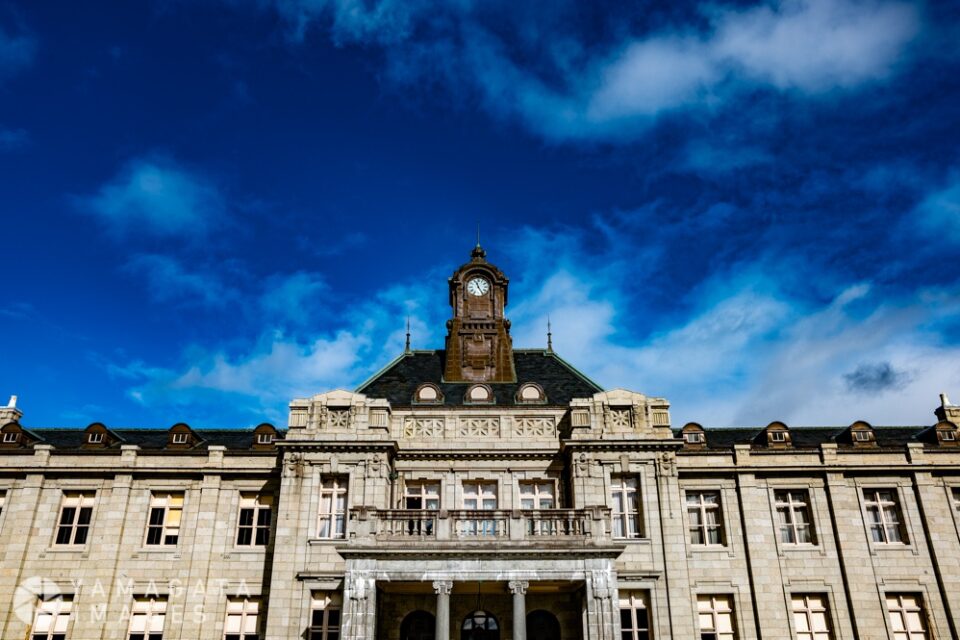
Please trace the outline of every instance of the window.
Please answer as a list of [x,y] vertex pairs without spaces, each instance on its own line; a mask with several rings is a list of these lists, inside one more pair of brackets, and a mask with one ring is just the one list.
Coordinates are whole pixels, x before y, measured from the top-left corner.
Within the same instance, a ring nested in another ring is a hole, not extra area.
[[345,534],[345,521],[347,490],[347,478],[334,476],[321,479],[320,506],[318,520],[318,538],[342,538]]
[[104,442],[104,436],[103,432],[92,432],[88,434],[88,443],[93,444],[98,444]]
[[704,434],[700,432],[695,431],[691,431],[684,434],[684,438],[687,443],[692,444],[702,444],[704,441]]
[[724,540],[722,518],[719,492],[713,491],[698,491],[694,492],[687,492],[686,497],[687,510],[689,521],[690,543],[696,545],[724,545]]
[[951,441],[951,442],[956,440],[956,432],[951,429],[949,430],[945,430],[941,431],[941,439],[944,441]]
[[895,490],[885,489],[864,489],[865,504],[868,520],[868,524],[873,542],[878,543],[902,543],[906,541],[902,524],[902,517]]
[[[519,487],[520,499],[520,508],[524,510],[533,510],[552,509],[556,508],[555,495],[556,491],[554,481],[530,481],[520,483]],[[543,519],[534,516],[527,518],[527,533],[531,535],[553,535],[559,533],[558,528],[560,524],[557,520]]]
[[636,477],[620,476],[611,477],[612,502],[613,536],[617,538],[638,538],[641,534],[639,510],[639,500],[638,485]]
[[267,445],[272,444],[274,440],[274,434],[270,433],[258,433],[257,436],[257,444]]
[[[956,487],[952,489],[952,495],[954,503],[954,507],[957,512],[960,513],[960,487]],[[0,492],[0,507],[4,506],[3,505],[3,496]]]
[[41,598],[37,603],[32,627],[29,636],[30,640],[65,640],[73,602],[70,594],[47,599]]
[[771,442],[780,443],[784,443],[787,441],[787,437],[786,432],[782,431],[775,430],[769,432],[770,440]]
[[808,492],[799,490],[784,490],[775,492],[776,508],[779,520],[780,537],[781,543],[792,544],[815,544],[811,522]]
[[792,607],[797,640],[832,640],[833,637],[830,628],[826,596],[822,594],[809,594],[792,596]]
[[312,595],[311,615],[308,640],[340,640],[341,604],[339,594],[318,592]]
[[154,492],[151,497],[146,543],[148,545],[177,545],[182,517],[184,494],[180,492]]
[[731,597],[724,595],[706,595],[698,597],[697,605],[700,636],[700,640],[734,640],[736,636]]
[[134,598],[133,607],[131,611],[128,640],[162,640],[167,602],[166,597],[143,596]]
[[226,618],[224,630],[224,640],[259,640],[259,599],[235,597],[237,598],[228,598]]
[[646,592],[627,591],[620,594],[620,609],[622,640],[651,640],[649,613],[648,597]]
[[241,493],[240,509],[238,523],[237,546],[266,546],[269,542],[273,500],[273,495],[261,495],[254,493]]
[[[436,482],[410,482],[405,485],[404,500],[404,508],[410,510],[438,510],[440,505],[440,485]],[[424,517],[416,517],[408,519],[406,526],[408,535],[432,535],[434,531],[434,518],[432,514],[423,514]]]
[[926,640],[930,637],[927,632],[926,617],[921,596],[917,594],[887,594],[886,598],[889,617],[894,640]]
[[861,442],[871,442],[871,432],[867,430],[857,430],[853,432],[856,441]]
[[6,491],[2,490],[0,490],[0,515],[2,515],[3,510],[5,506]]
[[87,541],[92,515],[95,493],[64,492],[62,499],[55,541],[56,545],[84,545]]
[[[497,510],[497,484],[493,482],[477,480],[463,482],[463,510],[480,511]],[[497,535],[497,521],[493,519],[475,519],[465,519],[462,523],[461,533],[465,535],[472,535],[493,536]]]
[[16,443],[18,440],[18,433],[14,432],[5,432],[3,435],[3,443]]
[[189,434],[184,432],[177,433],[173,433],[171,442],[174,444],[187,444],[189,439]]
[[529,383],[522,386],[521,387],[517,394],[517,400],[522,403],[537,403],[545,401],[545,394],[540,386],[532,383]]

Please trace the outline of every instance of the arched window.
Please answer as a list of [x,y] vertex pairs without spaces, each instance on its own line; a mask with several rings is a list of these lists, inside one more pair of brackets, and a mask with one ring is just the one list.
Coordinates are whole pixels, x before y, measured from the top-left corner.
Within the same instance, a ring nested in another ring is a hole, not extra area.
[[427,611],[417,610],[407,615],[403,620],[400,626],[400,640],[435,640],[435,617]]
[[553,614],[545,610],[538,610],[528,613],[526,617],[527,640],[561,640],[561,630],[559,621]]
[[487,611],[478,609],[466,617],[463,622],[461,630],[461,640],[499,640],[500,636],[499,624],[494,616]]

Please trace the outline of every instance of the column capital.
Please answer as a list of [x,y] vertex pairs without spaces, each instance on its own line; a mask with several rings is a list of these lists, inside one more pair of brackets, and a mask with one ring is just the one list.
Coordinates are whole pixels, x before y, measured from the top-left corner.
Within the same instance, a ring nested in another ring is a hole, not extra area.
[[432,586],[436,594],[441,595],[448,595],[451,593],[453,582],[450,580],[437,580],[432,582]]
[[529,581],[523,581],[515,580],[513,581],[509,581],[508,586],[512,594],[525,594],[529,586]]

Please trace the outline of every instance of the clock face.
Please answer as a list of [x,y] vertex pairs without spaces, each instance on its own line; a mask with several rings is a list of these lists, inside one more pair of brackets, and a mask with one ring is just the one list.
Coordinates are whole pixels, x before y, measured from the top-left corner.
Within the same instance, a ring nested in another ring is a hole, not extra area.
[[468,293],[474,296],[481,296],[487,293],[490,285],[484,278],[476,277],[467,282],[467,289]]

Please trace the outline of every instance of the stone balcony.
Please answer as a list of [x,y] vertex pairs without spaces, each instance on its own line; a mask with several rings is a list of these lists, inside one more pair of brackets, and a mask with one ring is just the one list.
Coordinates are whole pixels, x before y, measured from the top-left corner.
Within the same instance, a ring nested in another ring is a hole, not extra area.
[[346,539],[337,547],[341,554],[354,556],[361,555],[474,554],[535,552],[542,555],[557,552],[567,553],[579,551],[589,555],[619,553],[625,545],[610,536],[610,509],[606,507],[593,507],[581,509],[507,510],[414,510],[359,507],[351,509]]

